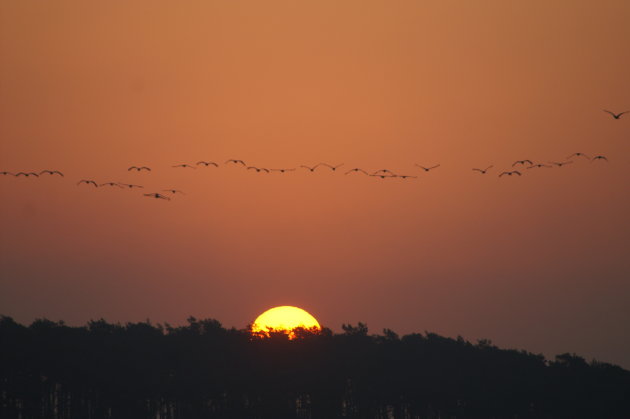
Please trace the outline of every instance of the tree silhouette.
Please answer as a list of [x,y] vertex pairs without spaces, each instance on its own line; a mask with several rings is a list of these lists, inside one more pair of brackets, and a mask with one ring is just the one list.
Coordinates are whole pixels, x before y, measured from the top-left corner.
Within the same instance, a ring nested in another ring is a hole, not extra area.
[[113,324],[101,319],[92,321],[83,327],[71,327],[63,323],[42,319],[24,327],[8,317],[0,317],[0,418],[5,419],[98,419],[279,418],[613,418],[630,417],[630,372],[616,366],[596,361],[589,362],[574,354],[560,354],[552,360],[524,351],[500,349],[487,340],[471,343],[460,337],[453,339],[426,332],[401,336],[386,328],[381,335],[371,335],[364,323],[342,325],[343,333],[336,334],[328,329],[296,329],[292,335],[282,331],[271,331],[264,337],[252,335],[249,330],[225,329],[217,320],[189,318],[185,326],[154,325],[149,322]]

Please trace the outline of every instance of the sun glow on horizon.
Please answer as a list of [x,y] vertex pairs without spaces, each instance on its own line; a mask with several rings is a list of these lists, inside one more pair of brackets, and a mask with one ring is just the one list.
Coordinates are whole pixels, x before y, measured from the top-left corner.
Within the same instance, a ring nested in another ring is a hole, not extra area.
[[295,337],[293,330],[297,328],[314,329],[321,330],[321,326],[313,316],[304,310],[293,306],[279,306],[270,309],[258,316],[251,327],[252,334],[266,334],[270,331],[284,331],[288,333],[290,339]]

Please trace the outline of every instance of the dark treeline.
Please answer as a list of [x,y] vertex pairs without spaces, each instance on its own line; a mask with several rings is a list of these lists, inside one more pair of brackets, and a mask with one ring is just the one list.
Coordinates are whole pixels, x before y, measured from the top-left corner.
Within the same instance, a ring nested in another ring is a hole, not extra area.
[[630,372],[609,364],[587,361],[575,355],[563,354],[550,361],[542,356],[522,351],[499,349],[486,340],[473,344],[461,338],[451,339],[430,333],[399,336],[387,329],[380,335],[370,335],[365,324],[343,326],[344,333],[298,331],[296,339],[290,340],[283,333],[274,333],[269,339],[253,338],[247,330],[224,329],[218,321],[190,319],[186,326],[153,325],[149,323],[110,324],[103,320],[93,321],[84,327],[70,327],[61,322],[38,320],[28,326],[20,325],[8,317],[0,317],[0,419],[54,418],[75,419],[128,418],[190,419],[201,418],[504,418],[630,418]]

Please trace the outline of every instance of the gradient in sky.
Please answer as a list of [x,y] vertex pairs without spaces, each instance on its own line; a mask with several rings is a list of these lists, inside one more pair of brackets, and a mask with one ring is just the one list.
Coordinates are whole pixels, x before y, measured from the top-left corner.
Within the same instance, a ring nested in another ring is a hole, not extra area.
[[[624,0],[490,1],[216,1],[20,1],[0,2],[0,171],[61,169],[67,177],[33,179],[0,177],[0,312],[25,323],[41,316],[78,325],[102,316],[110,321],[182,322],[190,315],[216,318],[227,326],[244,327],[270,306],[293,305],[309,310],[323,325],[339,331],[341,323],[364,321],[373,333],[387,327],[401,333],[429,331],[471,339],[490,338],[497,344],[551,355],[567,351],[630,367],[630,190],[630,117],[614,120],[601,109],[624,111],[630,108],[630,3]],[[385,168],[420,178],[406,181],[346,176],[328,171],[262,175],[231,167],[191,170],[170,168],[173,164],[234,158],[265,167],[291,167],[323,161],[374,170]],[[611,163],[579,161],[562,168],[527,170],[523,178],[496,178],[516,160],[559,161],[577,151],[608,156]],[[147,199],[136,191],[75,186],[81,178],[142,184],[147,193],[173,187],[188,193],[169,202]],[[414,163],[442,165],[431,173],[421,173]],[[133,164],[153,167],[151,174],[126,171]],[[496,166],[485,176],[471,171],[472,167]]]

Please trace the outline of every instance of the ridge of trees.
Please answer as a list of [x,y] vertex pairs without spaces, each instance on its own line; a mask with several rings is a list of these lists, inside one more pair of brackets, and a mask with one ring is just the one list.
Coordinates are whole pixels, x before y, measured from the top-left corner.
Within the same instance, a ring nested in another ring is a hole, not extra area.
[[487,339],[472,343],[460,337],[454,339],[427,332],[400,336],[387,328],[380,334],[369,334],[367,324],[343,324],[343,333],[333,333],[330,329],[294,331],[295,338],[291,339],[282,331],[270,331],[268,338],[253,336],[248,329],[224,328],[218,320],[189,318],[186,325],[153,324],[149,322],[113,324],[99,318],[79,328],[41,318],[28,326],[19,324],[9,317],[0,317],[0,419],[75,419],[153,418],[166,419],[224,418],[559,418],[604,418],[630,417],[630,372],[611,364],[593,361],[568,353],[557,355],[553,360],[522,350],[500,349]]

